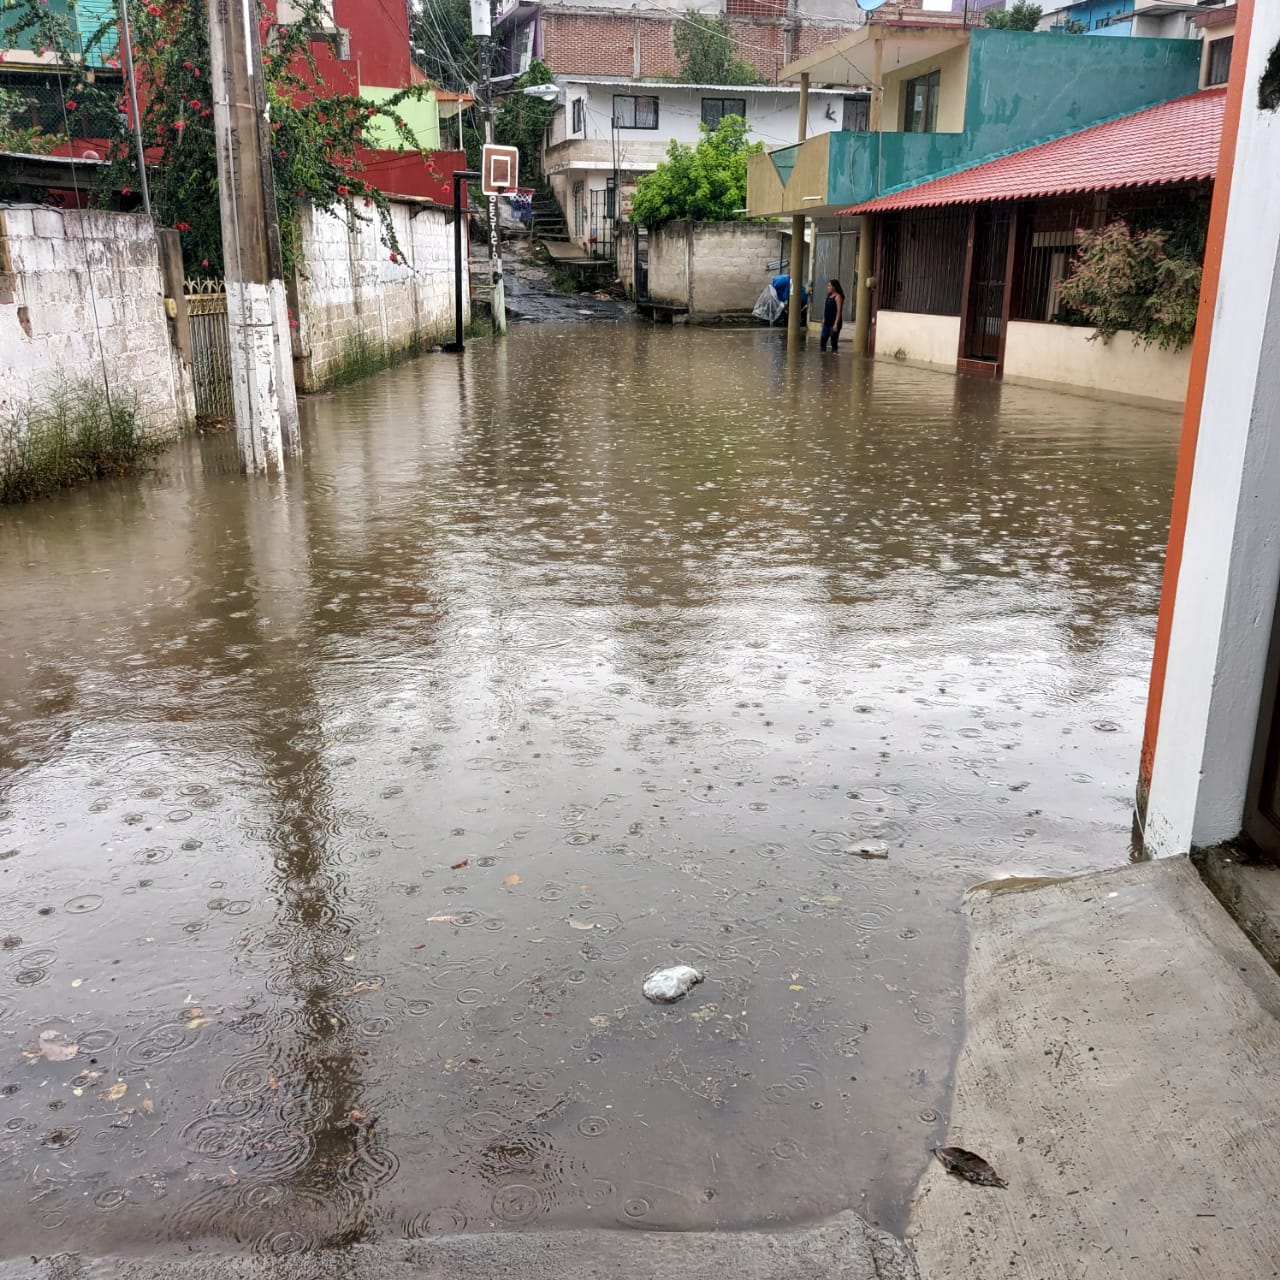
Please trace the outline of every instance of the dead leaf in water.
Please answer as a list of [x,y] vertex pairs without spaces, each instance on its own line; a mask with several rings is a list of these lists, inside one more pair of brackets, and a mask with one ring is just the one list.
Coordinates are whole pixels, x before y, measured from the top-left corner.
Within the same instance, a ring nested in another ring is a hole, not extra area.
[[504,884],[508,887],[515,887],[521,883],[521,877],[517,874],[511,874],[504,879]]
[[933,1149],[933,1153],[947,1172],[978,1185],[1006,1188],[1008,1183],[998,1175],[994,1169],[984,1158],[962,1148],[956,1147],[939,1147]]
[[469,858],[465,858],[453,864],[452,863],[450,869],[455,870],[461,869],[467,867],[469,864]]
[[55,1062],[69,1061],[77,1056],[79,1047],[77,1043],[66,1040],[59,1032],[47,1030],[40,1033],[38,1038],[39,1042],[36,1050],[22,1050],[23,1056],[29,1061],[33,1061],[38,1057]]
[[153,1113],[154,1109],[154,1102],[150,1099],[143,1099],[141,1103],[141,1107],[144,1113],[149,1115]]
[[105,1096],[107,1100],[113,1102],[117,1101],[127,1093],[128,1087],[124,1081],[118,1081],[106,1091]]
[[378,990],[382,987],[384,981],[381,976],[373,979],[360,982],[349,988],[342,990],[337,994],[345,997],[359,995]]

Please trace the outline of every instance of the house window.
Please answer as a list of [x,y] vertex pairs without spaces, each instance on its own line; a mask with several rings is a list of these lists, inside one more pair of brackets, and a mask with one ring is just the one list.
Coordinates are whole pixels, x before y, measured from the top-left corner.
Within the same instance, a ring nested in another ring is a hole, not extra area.
[[845,131],[860,132],[869,130],[869,117],[870,97],[867,93],[844,97],[843,101],[842,120],[841,128]]
[[580,98],[574,100],[572,104],[572,133],[577,134],[584,132],[585,122],[584,100]]
[[936,132],[938,101],[940,94],[940,70],[935,70],[924,75],[907,80],[904,86],[904,107],[903,132]]
[[658,126],[658,101],[657,96],[613,95],[613,114],[615,126],[619,128],[656,130]]
[[725,116],[733,115],[746,119],[746,98],[711,98],[703,97],[701,103],[701,122],[714,130]]
[[1229,36],[1208,42],[1207,57],[1206,86],[1223,85],[1228,81],[1232,53],[1233,37]]

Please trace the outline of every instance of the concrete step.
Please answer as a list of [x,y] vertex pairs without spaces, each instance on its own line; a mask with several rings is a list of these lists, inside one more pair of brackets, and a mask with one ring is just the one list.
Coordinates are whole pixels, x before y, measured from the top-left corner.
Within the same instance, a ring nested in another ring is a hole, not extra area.
[[1188,859],[1168,859],[1081,878],[1002,889],[1000,881],[971,895],[965,1039],[957,1065],[946,1141],[987,1158],[1009,1185],[1005,1190],[972,1185],[931,1164],[920,1185],[908,1232],[924,1280],[1168,1280],[1211,1275],[1217,1280],[1259,1280],[1280,1275],[1280,1216],[1273,1210],[1280,1160],[1280,979],[1206,888]]
[[768,1232],[647,1232],[616,1229],[482,1233],[370,1245],[278,1257],[249,1257],[201,1251],[184,1253],[180,1258],[83,1258],[73,1253],[0,1264],[0,1280],[495,1280],[716,1280],[917,1280],[909,1253],[901,1243],[848,1211],[821,1225]]

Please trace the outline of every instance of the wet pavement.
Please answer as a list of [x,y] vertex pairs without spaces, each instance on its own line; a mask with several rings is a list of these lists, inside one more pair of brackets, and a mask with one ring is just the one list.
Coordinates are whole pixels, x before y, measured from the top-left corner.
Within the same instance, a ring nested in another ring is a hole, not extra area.
[[[513,240],[504,245],[504,285],[508,319],[513,322],[558,323],[617,322],[629,319],[634,315],[634,307],[623,298],[613,296],[606,290],[583,290],[566,293],[556,290],[552,266],[543,260],[538,250],[523,240]],[[561,267],[562,271],[569,272],[571,268]]]
[[[579,1226],[664,1229],[802,1223],[846,1207],[899,1231],[929,1146],[941,1137],[962,1007],[963,887],[1001,874],[1064,874],[1123,862],[1178,423],[1173,413],[809,352],[790,366],[777,334],[596,325],[517,327],[505,343],[472,342],[463,360],[436,354],[304,405],[305,461],[277,482],[245,482],[227,437],[187,441],[142,480],[106,483],[0,517],[0,1254],[151,1249],[205,1240],[263,1253],[452,1231]],[[648,971],[682,961],[707,975],[679,1004],[652,1006],[639,990]]]

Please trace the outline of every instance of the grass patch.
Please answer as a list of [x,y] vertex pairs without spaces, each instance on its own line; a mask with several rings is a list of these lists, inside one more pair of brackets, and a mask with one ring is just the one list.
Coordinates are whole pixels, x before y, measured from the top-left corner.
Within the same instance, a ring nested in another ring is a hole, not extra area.
[[570,269],[562,266],[552,268],[552,285],[556,291],[565,294],[571,294],[577,292],[579,287],[579,279],[576,273]]
[[439,338],[426,330],[412,335],[408,342],[400,347],[372,340],[360,332],[345,342],[338,359],[315,385],[314,391],[331,391],[428,352],[438,344]]
[[151,431],[140,422],[136,397],[115,390],[109,398],[102,383],[84,378],[60,381],[40,399],[30,402],[0,421],[0,505],[29,501],[99,477],[124,475],[140,470],[175,438],[176,432]]

